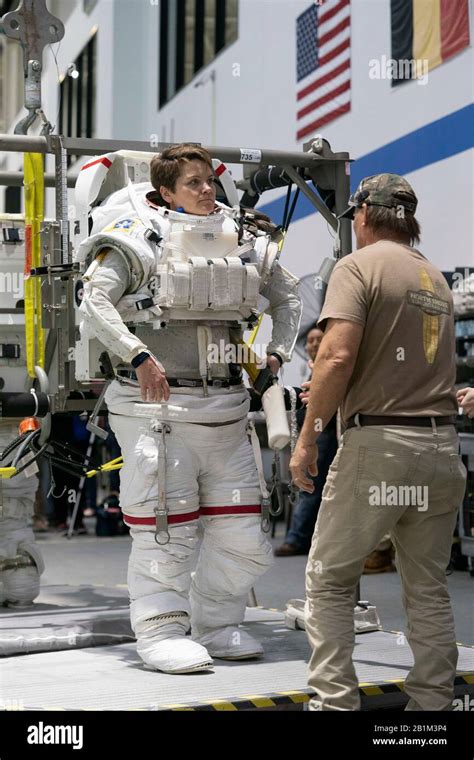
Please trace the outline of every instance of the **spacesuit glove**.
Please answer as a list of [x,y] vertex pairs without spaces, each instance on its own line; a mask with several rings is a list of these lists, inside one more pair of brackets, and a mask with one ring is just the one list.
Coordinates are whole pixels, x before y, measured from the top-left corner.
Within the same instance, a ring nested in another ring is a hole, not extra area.
[[155,402],[168,401],[170,396],[170,389],[166,378],[164,366],[153,356],[151,355],[139,365],[135,370],[140,387],[142,400],[146,402]]

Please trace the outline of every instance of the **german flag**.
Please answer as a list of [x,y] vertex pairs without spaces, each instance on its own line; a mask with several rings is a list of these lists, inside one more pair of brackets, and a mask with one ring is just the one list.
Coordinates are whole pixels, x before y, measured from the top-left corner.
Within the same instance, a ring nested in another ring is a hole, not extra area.
[[398,67],[394,67],[391,86],[395,86],[403,82],[426,73],[470,45],[469,24],[469,0],[391,0],[391,21],[392,59],[398,63]]

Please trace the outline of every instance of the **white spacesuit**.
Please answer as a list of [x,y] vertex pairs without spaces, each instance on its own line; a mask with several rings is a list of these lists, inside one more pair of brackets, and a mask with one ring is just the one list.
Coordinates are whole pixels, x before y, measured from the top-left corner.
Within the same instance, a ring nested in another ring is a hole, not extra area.
[[[261,529],[261,495],[253,451],[246,432],[250,397],[229,357],[211,355],[210,349],[235,343],[235,327],[249,318],[261,295],[268,300],[274,328],[267,353],[275,352],[285,361],[289,361],[300,322],[301,303],[297,294],[297,280],[278,263],[278,246],[263,233],[257,237],[245,230],[240,236],[231,209],[218,203],[210,216],[194,216],[154,205],[149,182],[116,192],[96,211],[92,235],[81,244],[80,257],[93,260],[84,277],[81,335],[95,337],[123,363],[105,395],[110,423],[121,447],[125,463],[121,471],[120,503],[133,540],[128,575],[132,623],[140,656],[150,666],[166,672],[188,672],[212,666],[212,657],[239,659],[261,655],[262,646],[238,626],[243,621],[248,591],[272,563],[271,547]],[[171,392],[169,401],[143,403],[130,362],[146,349],[163,365]],[[205,533],[196,570],[191,582],[191,561],[197,542],[198,517]],[[192,638],[186,636],[192,622]]]
[[[0,604],[23,606],[30,604],[39,594],[40,576],[44,569],[44,563],[32,529],[27,524],[33,513],[34,504],[38,481],[36,475],[26,476],[23,472],[19,475],[8,479],[0,478]],[[0,451],[4,450],[18,434],[19,419],[0,420]]]

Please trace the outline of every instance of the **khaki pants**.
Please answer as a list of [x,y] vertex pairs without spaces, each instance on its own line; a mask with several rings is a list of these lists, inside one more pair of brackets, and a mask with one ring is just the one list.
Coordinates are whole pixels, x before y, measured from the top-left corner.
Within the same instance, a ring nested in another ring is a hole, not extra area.
[[409,697],[408,710],[451,710],[457,655],[453,617],[447,586],[446,573],[457,515],[465,491],[466,471],[458,454],[458,438],[454,426],[441,426],[437,428],[368,426],[352,428],[345,432],[327,478],[308,561],[306,575],[306,628],[313,651],[309,667],[309,684],[317,691],[310,703],[310,710],[360,710],[358,683],[352,660],[354,641],[353,607],[355,590],[361,576],[365,558],[377,545],[388,532],[395,546],[403,593],[403,602],[408,620],[407,637],[415,662],[405,681],[405,690]]

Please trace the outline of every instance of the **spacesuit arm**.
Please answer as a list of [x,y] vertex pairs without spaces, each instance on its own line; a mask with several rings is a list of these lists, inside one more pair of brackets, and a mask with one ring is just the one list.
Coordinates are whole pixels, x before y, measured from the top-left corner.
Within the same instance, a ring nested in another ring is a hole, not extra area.
[[84,275],[84,294],[80,309],[83,320],[83,325],[90,336],[97,337],[100,341],[109,351],[118,356],[126,363],[130,363],[132,359],[147,348],[140,339],[132,334],[124,323],[115,306],[129,287],[130,271],[125,260],[119,252],[110,249],[100,253]]
[[285,362],[290,360],[299,330],[302,310],[302,304],[298,292],[298,286],[299,280],[277,262],[270,279],[266,286],[262,289],[261,293],[269,302],[266,312],[271,316],[273,324],[271,340],[267,347],[267,354],[276,353],[280,355]]

